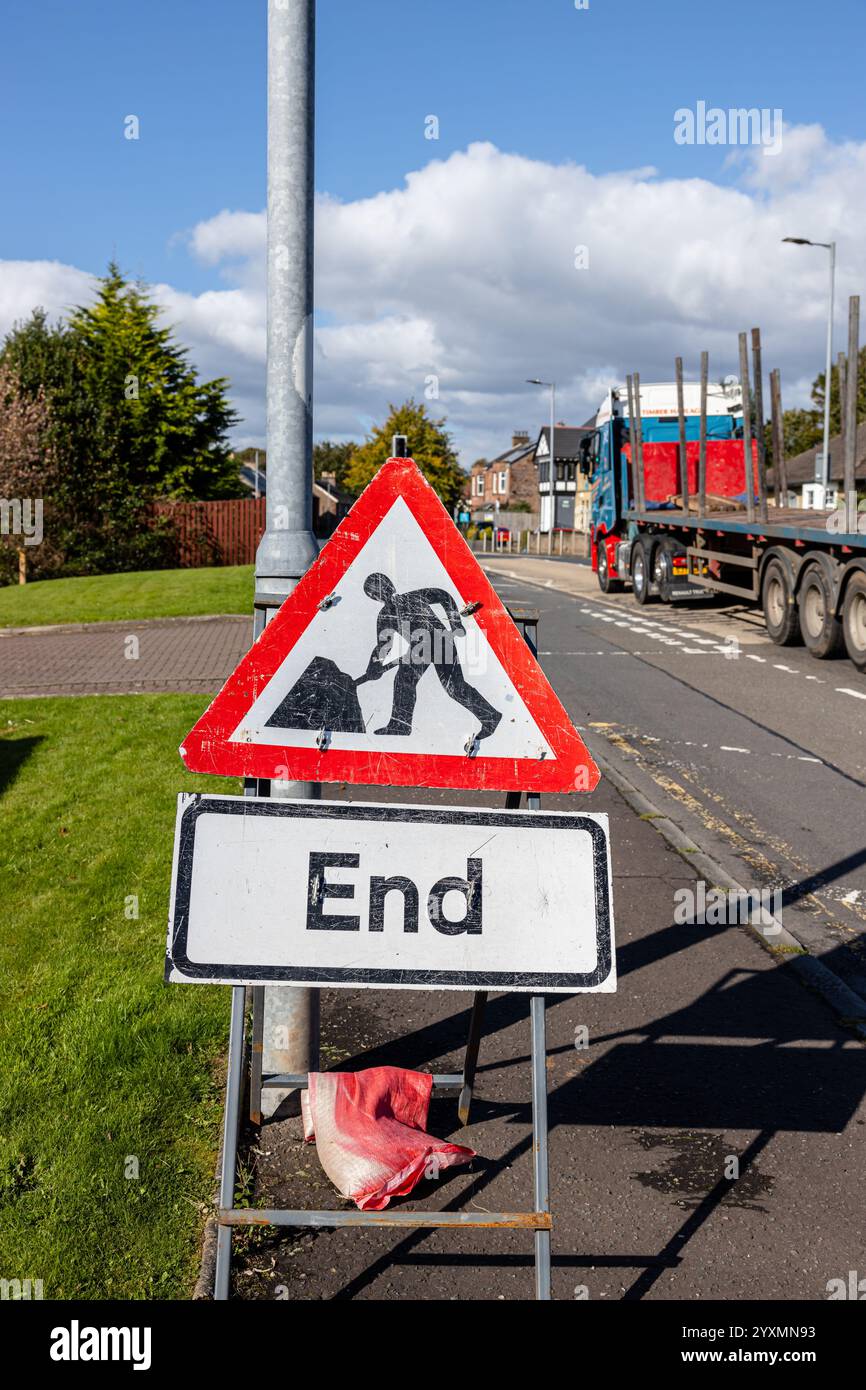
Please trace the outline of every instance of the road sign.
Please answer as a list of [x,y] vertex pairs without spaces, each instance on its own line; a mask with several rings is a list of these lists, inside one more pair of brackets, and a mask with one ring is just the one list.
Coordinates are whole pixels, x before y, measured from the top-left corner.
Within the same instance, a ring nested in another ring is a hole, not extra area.
[[268,779],[537,791],[588,791],[598,783],[598,771],[542,671],[444,507],[412,460],[393,458],[384,465],[186,739],[180,753],[190,771]]
[[379,988],[467,989],[565,993],[615,990],[607,816],[559,813],[185,795],[179,796],[168,944],[167,979],[238,984],[286,983]]

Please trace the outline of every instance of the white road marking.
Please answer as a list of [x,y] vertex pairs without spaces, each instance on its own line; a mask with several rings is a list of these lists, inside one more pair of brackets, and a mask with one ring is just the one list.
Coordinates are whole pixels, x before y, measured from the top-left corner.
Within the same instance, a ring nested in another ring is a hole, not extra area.
[[795,668],[791,668],[786,665],[778,663],[774,663],[774,668],[793,674],[799,674]]
[[721,745],[720,747],[720,751],[726,751],[744,754],[750,754],[751,750],[746,748]]
[[763,664],[767,664],[766,659],[762,657],[758,656],[754,654],[747,654],[747,659]]
[[860,691],[849,688],[843,687],[841,688],[836,688],[836,693],[843,693],[858,699],[866,700],[866,691]]

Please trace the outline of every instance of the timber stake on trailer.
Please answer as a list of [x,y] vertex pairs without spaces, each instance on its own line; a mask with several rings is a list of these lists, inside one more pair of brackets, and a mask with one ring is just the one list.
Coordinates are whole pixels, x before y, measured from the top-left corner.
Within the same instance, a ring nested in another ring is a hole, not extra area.
[[709,363],[708,352],[702,350],[701,357],[700,390],[700,425],[698,479],[698,505],[699,515],[703,516],[706,511],[707,437],[707,414],[708,380]]
[[682,498],[682,507],[684,514],[688,516],[690,503],[689,492],[688,467],[683,382],[683,360],[678,356],[675,360],[675,373],[677,398],[679,448],[679,461],[680,483]]
[[743,436],[745,497],[748,522],[755,522],[754,478],[752,447],[751,404],[747,336],[743,331],[739,336],[739,358],[743,413]]
[[846,368],[847,362],[845,353],[839,352],[837,359],[837,373],[839,408],[840,424],[840,441],[842,458],[844,463],[845,453],[846,421]]
[[639,511],[643,509],[642,478],[637,442],[636,408],[635,399],[634,379],[632,375],[627,375],[626,381],[629,416],[629,435],[634,504]]
[[759,514],[760,521],[768,521],[765,467],[766,463],[766,456],[764,429],[762,362],[760,328],[753,328],[751,335],[754,379],[755,424],[757,451]]
[[788,487],[785,452],[780,373],[780,369],[774,369],[770,375],[772,424],[772,444],[773,448],[775,504],[777,508],[786,507]]
[[844,478],[846,529],[850,534],[856,534],[858,521],[855,472],[857,447],[857,407],[859,368],[859,296],[851,296],[849,300],[849,318],[846,387]]
[[635,438],[635,444],[639,482],[639,493],[640,497],[639,506],[640,510],[644,510],[646,502],[645,495],[645,480],[643,450],[642,425],[640,391],[640,373],[633,373],[633,379]]

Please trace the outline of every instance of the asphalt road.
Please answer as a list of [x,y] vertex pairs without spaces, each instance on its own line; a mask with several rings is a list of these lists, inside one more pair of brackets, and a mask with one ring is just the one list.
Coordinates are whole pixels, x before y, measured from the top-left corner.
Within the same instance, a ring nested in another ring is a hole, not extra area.
[[504,600],[538,607],[541,662],[575,722],[595,747],[749,891],[780,889],[784,927],[866,997],[866,738],[866,679],[846,659],[818,662],[802,648],[778,648],[768,640],[758,611],[722,603],[637,606],[630,592],[604,596],[587,566],[505,557],[485,562]]

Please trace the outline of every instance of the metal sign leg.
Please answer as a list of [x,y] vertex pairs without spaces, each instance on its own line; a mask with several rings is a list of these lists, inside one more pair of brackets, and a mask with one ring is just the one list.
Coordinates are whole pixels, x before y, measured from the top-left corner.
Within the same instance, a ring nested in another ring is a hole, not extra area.
[[458,1104],[458,1116],[461,1124],[465,1126],[468,1122],[481,1039],[484,1016],[488,996],[487,992],[475,992],[473,1003],[463,1069],[463,1082]]
[[[245,986],[233,986],[232,998],[220,1189],[220,1207],[223,1211],[233,1208],[240,1115],[240,1106],[243,1081],[245,1015]],[[214,1301],[225,1301],[229,1298],[232,1229],[230,1225],[220,1224],[218,1232],[214,1295]]]
[[[545,998],[541,995],[532,995],[530,1009],[532,1040],[532,1098],[534,1205],[536,1212],[548,1213],[550,1209],[549,1191],[547,1098]],[[551,1300],[551,1250],[549,1229],[535,1231],[536,1300]]]
[[265,993],[264,987],[254,986],[250,991],[252,1003],[251,1064],[249,1108],[250,1123],[260,1127],[262,1121],[262,1089]]
[[[458,1116],[462,1126],[468,1124],[472,1099],[486,1005],[488,997],[487,992],[476,992],[474,996],[463,1070],[463,1082],[458,1104]],[[506,809],[520,809],[522,792],[507,792],[505,802]]]

